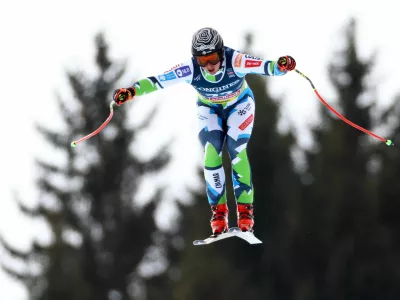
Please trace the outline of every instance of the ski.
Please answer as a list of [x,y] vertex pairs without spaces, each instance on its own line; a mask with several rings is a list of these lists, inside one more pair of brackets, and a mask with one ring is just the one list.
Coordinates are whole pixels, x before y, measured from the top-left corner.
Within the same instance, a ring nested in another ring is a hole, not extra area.
[[246,241],[250,244],[260,244],[263,242],[256,237],[255,237],[254,233],[250,232],[245,232],[241,231],[238,227],[234,227],[229,230],[233,229],[236,236]]
[[196,246],[201,245],[205,245],[228,238],[236,236],[246,241],[250,244],[258,244],[262,243],[262,241],[255,237],[253,233],[251,232],[243,232],[237,227],[232,227],[225,233],[223,233],[214,237],[212,236],[203,240],[195,240],[192,244]]

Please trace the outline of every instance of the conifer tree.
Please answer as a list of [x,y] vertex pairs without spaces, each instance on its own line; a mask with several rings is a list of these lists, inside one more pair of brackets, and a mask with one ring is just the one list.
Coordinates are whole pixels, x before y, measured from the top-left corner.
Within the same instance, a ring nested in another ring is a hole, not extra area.
[[[372,142],[370,136],[348,125],[331,113],[325,106],[321,105],[321,124],[313,129],[315,148],[307,153],[308,171],[313,180],[306,190],[306,196],[303,205],[303,218],[293,259],[295,263],[297,278],[304,278],[298,283],[296,292],[300,294],[307,290],[307,299],[382,299],[377,291],[373,282],[379,282],[380,247],[378,233],[376,186],[369,169]],[[335,55],[328,69],[328,73],[337,95],[337,102],[329,101],[345,117],[362,127],[370,129],[372,125],[371,111],[372,103],[363,103],[368,97],[373,98],[367,78],[373,66],[373,58],[365,59],[360,58],[356,37],[356,22],[352,19],[346,29],[344,49]]]
[[[28,252],[20,251],[2,239],[1,244],[13,258],[23,262],[24,270],[15,269],[6,264],[2,266],[8,273],[17,278],[26,286],[31,300],[80,300],[133,299],[135,294],[146,289],[146,281],[141,279],[137,267],[142,261],[153,242],[153,233],[157,231],[153,215],[157,204],[161,201],[159,192],[145,205],[139,205],[136,198],[142,179],[147,174],[160,171],[170,159],[165,147],[149,162],[141,161],[133,154],[130,148],[140,130],[148,125],[148,121],[137,128],[129,128],[127,117],[128,107],[115,109],[114,117],[102,132],[74,148],[70,147],[70,142],[93,131],[108,118],[112,92],[125,71],[125,63],[121,64],[110,60],[107,43],[102,33],[95,37],[97,74],[92,78],[81,71],[66,72],[72,93],[72,98],[62,95],[57,97],[61,117],[65,123],[65,131],[56,131],[38,124],[37,130],[53,148],[63,153],[66,163],[57,161],[37,159],[37,164],[40,174],[37,184],[41,194],[36,207],[32,208],[20,203],[21,210],[25,215],[45,220],[52,234],[52,243],[44,245],[35,241]],[[129,103],[134,107],[136,103]]]

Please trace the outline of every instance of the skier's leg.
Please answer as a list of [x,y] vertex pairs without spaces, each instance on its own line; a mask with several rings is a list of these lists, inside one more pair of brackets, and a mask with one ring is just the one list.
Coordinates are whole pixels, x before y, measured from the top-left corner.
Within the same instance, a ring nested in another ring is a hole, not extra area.
[[222,151],[225,138],[225,134],[223,130],[223,123],[222,119],[213,108],[206,106],[198,105],[199,138],[204,150],[204,173],[206,184],[206,191],[208,199],[213,215],[211,219],[211,225],[213,234],[218,234],[228,230],[228,212],[226,194],[225,175],[222,163]]
[[251,169],[247,153],[247,145],[250,139],[253,127],[255,110],[255,102],[250,95],[238,102],[230,112],[227,122],[228,127],[227,136],[227,147],[232,163],[232,178],[235,196],[237,201],[238,226],[244,231],[252,231],[254,223],[253,210],[253,205],[254,193],[252,181]]

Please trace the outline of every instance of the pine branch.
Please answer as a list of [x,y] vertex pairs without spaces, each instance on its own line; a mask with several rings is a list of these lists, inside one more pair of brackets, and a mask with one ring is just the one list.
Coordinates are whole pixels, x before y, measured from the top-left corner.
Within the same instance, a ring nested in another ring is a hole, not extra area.
[[26,215],[30,217],[40,217],[42,214],[42,209],[40,205],[34,208],[31,208],[27,206],[20,201],[17,201],[17,204],[21,212]]
[[28,251],[26,251],[18,250],[6,242],[2,235],[0,235],[0,244],[3,248],[10,256],[15,257],[24,261],[28,260],[30,253],[29,249]]
[[25,272],[20,272],[16,271],[11,268],[7,266],[2,263],[1,266],[4,272],[6,273],[17,280],[25,283],[29,282],[32,277],[29,273]]
[[42,190],[48,193],[53,194],[56,196],[63,197],[67,197],[66,194],[70,191],[64,191],[60,188],[51,182],[51,180],[48,175],[47,177],[44,177],[37,179],[37,184],[40,188]]
[[57,95],[57,101],[59,109],[65,121],[68,128],[74,128],[74,130],[77,126],[77,122],[75,114],[75,112],[73,112],[66,106],[65,102],[66,101],[62,99],[60,95]]
[[43,126],[39,124],[35,124],[35,127],[38,132],[42,135],[45,140],[50,143],[53,147],[63,149],[63,151],[67,145],[69,148],[70,142],[70,135],[66,134],[59,133],[53,132],[47,129]]
[[169,144],[172,142],[167,142],[160,150],[156,156],[150,159],[150,161],[145,163],[144,168],[145,173],[149,172],[157,172],[164,168],[167,165],[171,158],[170,154],[168,152]]
[[54,173],[63,175],[67,175],[67,171],[64,169],[55,164],[47,162],[39,158],[36,158],[35,160],[35,164],[40,168],[44,170],[48,173]]

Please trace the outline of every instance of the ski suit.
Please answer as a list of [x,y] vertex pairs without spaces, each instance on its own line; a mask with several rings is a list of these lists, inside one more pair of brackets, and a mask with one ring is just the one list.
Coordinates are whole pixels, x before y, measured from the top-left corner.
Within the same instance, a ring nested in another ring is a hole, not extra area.
[[138,81],[133,84],[137,97],[181,82],[185,82],[193,86],[198,93],[197,108],[199,138],[204,150],[204,175],[206,183],[206,191],[209,203],[213,205],[222,204],[227,202],[226,194],[225,175],[222,162],[222,150],[225,142],[231,160],[232,170],[232,179],[236,201],[240,203],[253,203],[254,192],[253,188],[250,163],[247,154],[247,145],[251,136],[255,115],[255,103],[253,94],[245,79],[245,74],[257,74],[271,76],[284,75],[287,71],[281,72],[278,68],[276,61],[266,60],[246,54],[225,46],[223,59],[220,70],[214,75],[209,74],[200,66],[193,57],[189,60],[177,65],[160,75],[147,77]]

